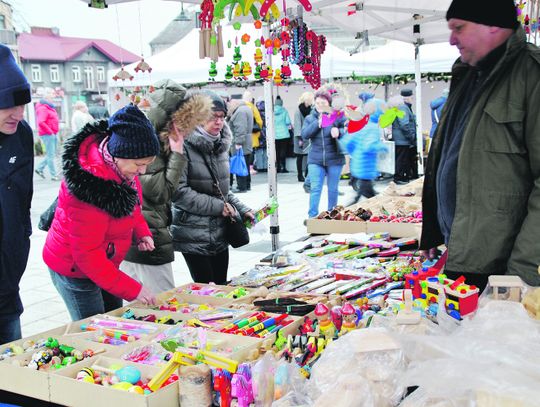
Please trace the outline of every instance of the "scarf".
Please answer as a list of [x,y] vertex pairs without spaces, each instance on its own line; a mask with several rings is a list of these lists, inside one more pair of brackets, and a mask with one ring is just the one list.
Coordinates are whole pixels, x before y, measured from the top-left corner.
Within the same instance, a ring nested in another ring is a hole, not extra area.
[[109,140],[109,137],[106,137],[101,143],[99,147],[99,152],[101,153],[105,163],[111,168],[115,171],[115,173],[119,176],[121,180],[134,189],[136,189],[135,179],[131,180],[123,175],[119,170],[114,158],[110,153],[107,147],[107,144]]
[[213,143],[216,143],[219,139],[221,135],[221,133],[216,136],[213,135],[207,132],[202,126],[198,126],[197,129],[197,131],[204,139],[209,141]]
[[304,118],[311,113],[312,108],[311,106],[307,106],[303,103],[302,102],[299,106],[299,109],[301,113]]

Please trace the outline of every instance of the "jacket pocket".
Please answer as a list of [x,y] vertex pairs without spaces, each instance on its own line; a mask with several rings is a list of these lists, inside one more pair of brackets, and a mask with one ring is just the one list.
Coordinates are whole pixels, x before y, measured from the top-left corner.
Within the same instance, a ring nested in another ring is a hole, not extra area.
[[496,99],[487,104],[484,110],[492,120],[488,120],[485,127],[482,131],[484,140],[484,147],[485,151],[497,153],[516,154],[526,154],[527,150],[524,142],[523,127],[523,121],[526,114],[521,108],[506,101]]
[[522,218],[525,212],[527,207],[528,195],[524,193],[512,192],[486,191],[482,193],[487,199],[486,205],[494,214],[509,215],[516,218]]

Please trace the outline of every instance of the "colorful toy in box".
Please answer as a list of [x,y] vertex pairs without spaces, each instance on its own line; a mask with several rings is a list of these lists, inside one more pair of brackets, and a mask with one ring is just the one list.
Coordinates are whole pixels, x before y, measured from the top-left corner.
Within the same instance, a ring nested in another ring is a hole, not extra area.
[[47,371],[51,369],[56,370],[93,356],[96,354],[104,352],[104,349],[96,351],[89,349],[82,351],[68,345],[60,344],[55,338],[50,338],[43,344],[43,348],[32,354],[30,360],[18,360],[17,364],[37,370],[43,370]]
[[247,219],[245,222],[246,228],[250,228],[275,212],[279,206],[277,201],[275,197],[274,197],[260,209],[254,213],[254,219]]
[[317,318],[318,324],[318,328],[317,332],[327,340],[332,339],[336,336],[336,330],[335,326],[332,321],[330,315],[330,311],[326,305],[322,303],[318,303],[316,307],[314,312]]
[[426,301],[426,307],[433,303],[438,303],[438,299],[441,286],[444,288],[444,294],[446,298],[445,303],[446,310],[449,315],[459,320],[464,316],[473,312],[478,308],[478,301],[479,289],[473,285],[468,285],[464,283],[465,279],[462,275],[456,281],[448,279],[442,274],[437,277],[430,277],[426,280],[420,283],[422,290],[421,299]]
[[343,306],[341,310],[342,318],[342,323],[341,328],[339,334],[340,336],[345,334],[348,332],[357,328],[356,324],[358,317],[355,308],[347,301]]
[[238,403],[238,407],[248,407],[254,402],[254,398],[252,384],[252,378],[251,369],[248,364],[240,364],[237,371],[233,376],[231,382],[231,396],[237,399]]
[[187,294],[205,296],[209,296],[219,298],[237,299],[247,295],[251,292],[243,287],[238,287],[231,291],[224,290],[223,288],[211,284],[207,285],[192,284],[185,288],[181,288],[177,291],[182,294]]
[[27,340],[22,343],[22,345],[13,344],[8,346],[4,350],[0,355],[0,361],[35,350],[44,347],[47,340],[43,338],[35,341],[31,340]]

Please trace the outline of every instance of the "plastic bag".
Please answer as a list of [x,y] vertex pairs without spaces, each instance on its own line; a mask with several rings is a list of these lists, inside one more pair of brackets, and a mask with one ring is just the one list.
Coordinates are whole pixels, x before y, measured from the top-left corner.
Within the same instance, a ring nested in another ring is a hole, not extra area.
[[403,406],[474,406],[478,405],[491,406],[537,406],[540,396],[540,322],[530,318],[522,304],[510,301],[486,301],[478,310],[474,318],[464,319],[454,332],[446,334],[442,328],[436,335],[402,335],[400,338],[406,358],[413,361],[402,378],[402,386],[420,386],[404,401]]
[[246,176],[249,174],[246,162],[244,157],[242,148],[239,148],[236,152],[230,159],[230,173],[239,176]]
[[272,405],[274,394],[274,375],[276,368],[276,361],[272,353],[267,353],[252,366],[252,384],[255,401],[255,405],[258,407],[268,407]]
[[403,354],[398,344],[390,337],[385,329],[379,328],[371,328],[353,331],[327,346],[318,362],[314,365],[309,383],[309,393],[316,400],[313,406],[326,406],[331,405],[338,406],[353,405],[357,407],[379,406],[383,407],[397,405],[404,392],[404,388],[399,385],[399,377],[404,368]]

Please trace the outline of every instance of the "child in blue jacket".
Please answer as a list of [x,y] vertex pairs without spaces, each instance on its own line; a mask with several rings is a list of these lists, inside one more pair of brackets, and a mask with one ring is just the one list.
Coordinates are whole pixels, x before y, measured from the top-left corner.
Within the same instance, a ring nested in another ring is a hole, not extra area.
[[362,195],[369,199],[376,195],[373,185],[373,180],[379,176],[379,172],[377,168],[378,154],[387,150],[382,141],[382,130],[379,126],[379,119],[386,110],[386,106],[383,100],[377,99],[371,99],[363,106],[364,113],[370,117],[367,123],[360,131],[352,133],[348,133],[341,141],[342,146],[349,152],[351,158],[350,169],[353,180],[353,184],[354,188],[357,193],[355,198],[351,205],[359,201]]

